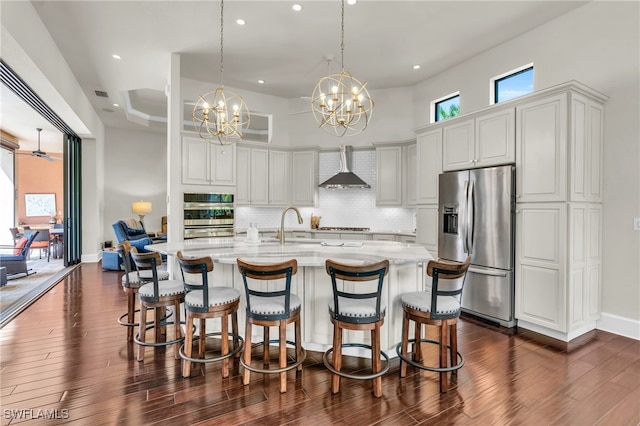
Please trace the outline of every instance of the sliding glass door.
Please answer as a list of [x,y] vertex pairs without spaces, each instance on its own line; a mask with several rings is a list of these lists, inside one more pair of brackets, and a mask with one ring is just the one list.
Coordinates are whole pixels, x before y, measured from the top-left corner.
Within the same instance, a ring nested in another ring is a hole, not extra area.
[[64,161],[65,165],[64,172],[64,221],[65,227],[63,247],[64,247],[64,260],[65,266],[80,263],[81,259],[81,192],[81,140],[78,136],[66,134],[64,140]]

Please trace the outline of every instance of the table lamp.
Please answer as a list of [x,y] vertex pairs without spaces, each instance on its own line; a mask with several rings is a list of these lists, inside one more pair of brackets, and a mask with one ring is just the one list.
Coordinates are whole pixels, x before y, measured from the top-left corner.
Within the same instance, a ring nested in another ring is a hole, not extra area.
[[147,201],[143,201],[139,201],[133,202],[131,207],[132,213],[139,215],[140,221],[144,227],[143,219],[146,214],[151,213],[152,209],[152,203]]

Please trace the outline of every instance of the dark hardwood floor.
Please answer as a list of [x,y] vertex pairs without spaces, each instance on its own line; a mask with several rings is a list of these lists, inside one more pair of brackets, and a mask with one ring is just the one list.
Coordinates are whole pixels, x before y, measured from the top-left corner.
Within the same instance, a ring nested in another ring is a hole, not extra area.
[[[182,379],[180,362],[173,359],[173,349],[147,349],[143,364],[135,360],[135,345],[127,342],[125,328],[117,324],[116,318],[126,310],[126,298],[120,286],[118,272],[103,272],[98,264],[83,264],[0,331],[2,424],[36,423],[41,425],[67,422],[80,425],[207,424],[369,425],[452,424],[477,425],[527,424],[534,425],[640,425],[640,342],[597,330],[567,345],[527,331],[508,330],[465,317],[459,326],[459,345],[466,362],[447,394],[440,394],[437,374],[410,369],[407,379],[399,379],[397,359],[393,361],[390,370],[383,378],[383,398],[373,398],[369,382],[346,380],[339,394],[330,394],[330,375],[322,363],[321,354],[309,351],[302,374],[289,373],[288,393],[279,394],[277,374],[269,377],[253,373],[250,385],[243,386],[236,361],[230,378],[221,379],[219,362],[194,369],[191,379]],[[349,368],[357,369],[365,365],[363,360],[351,358],[345,361]]]

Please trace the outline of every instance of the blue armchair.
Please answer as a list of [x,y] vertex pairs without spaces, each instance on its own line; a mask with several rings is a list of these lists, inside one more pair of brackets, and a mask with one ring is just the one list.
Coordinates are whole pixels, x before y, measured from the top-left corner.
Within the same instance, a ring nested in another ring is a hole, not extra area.
[[7,268],[7,274],[10,275],[23,273],[29,276],[29,270],[27,266],[27,261],[29,257],[31,244],[32,244],[39,231],[33,231],[18,241],[14,247],[8,247],[0,246],[3,249],[10,249],[10,252],[0,253],[0,266]]
[[150,252],[144,248],[145,245],[149,245],[153,243],[152,239],[147,234],[143,226],[140,222],[133,220],[138,224],[139,224],[137,228],[130,226],[132,220],[128,220],[129,224],[123,220],[119,220],[112,225],[118,242],[119,244],[128,240],[132,247],[136,247],[139,252]]

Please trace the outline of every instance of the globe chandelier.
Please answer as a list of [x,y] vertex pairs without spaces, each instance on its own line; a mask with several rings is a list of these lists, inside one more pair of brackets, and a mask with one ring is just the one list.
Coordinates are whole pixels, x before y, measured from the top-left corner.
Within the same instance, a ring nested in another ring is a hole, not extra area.
[[344,0],[341,0],[341,74],[334,74],[321,78],[314,90],[311,98],[312,110],[319,127],[332,134],[339,137],[355,135],[363,131],[367,126],[371,118],[374,104],[366,87],[366,82],[362,83],[344,69]]
[[223,82],[224,72],[224,0],[220,1],[220,72],[221,76],[220,87],[214,90],[199,96],[194,108],[192,117],[194,126],[202,139],[213,141],[217,140],[221,145],[236,142],[243,139],[245,130],[249,127],[250,117],[249,110],[241,96],[229,91],[225,91]]

